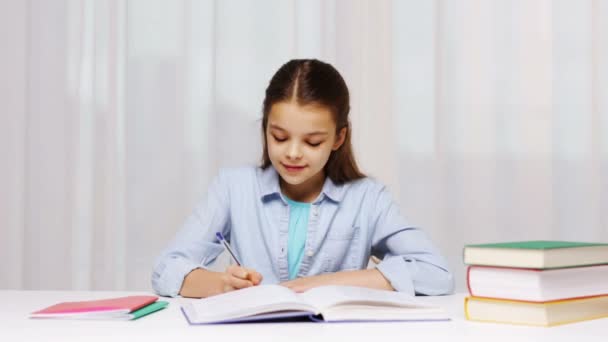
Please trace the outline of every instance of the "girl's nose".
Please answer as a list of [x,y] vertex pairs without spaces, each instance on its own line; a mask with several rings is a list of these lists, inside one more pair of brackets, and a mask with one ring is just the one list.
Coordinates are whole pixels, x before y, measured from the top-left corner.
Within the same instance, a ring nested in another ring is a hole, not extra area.
[[292,143],[289,147],[287,151],[287,155],[288,159],[292,159],[296,160],[302,158],[302,155],[301,150],[298,143]]

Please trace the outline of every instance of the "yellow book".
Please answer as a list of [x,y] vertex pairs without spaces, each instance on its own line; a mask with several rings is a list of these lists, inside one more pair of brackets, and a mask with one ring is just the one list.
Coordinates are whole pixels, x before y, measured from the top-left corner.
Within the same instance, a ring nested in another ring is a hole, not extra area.
[[606,296],[600,296],[536,303],[532,302],[516,301],[497,299],[474,297],[469,297],[465,298],[465,315],[466,319],[474,321],[540,326],[551,326],[601,318],[608,317],[608,295]]

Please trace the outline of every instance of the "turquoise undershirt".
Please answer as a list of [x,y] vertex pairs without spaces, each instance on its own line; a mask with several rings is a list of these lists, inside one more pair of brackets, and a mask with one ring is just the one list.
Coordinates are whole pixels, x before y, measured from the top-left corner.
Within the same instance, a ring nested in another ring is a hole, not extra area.
[[307,234],[309,213],[311,204],[309,203],[297,202],[285,197],[286,200],[290,207],[289,227],[288,238],[288,261],[289,279],[295,279],[298,273],[304,252]]

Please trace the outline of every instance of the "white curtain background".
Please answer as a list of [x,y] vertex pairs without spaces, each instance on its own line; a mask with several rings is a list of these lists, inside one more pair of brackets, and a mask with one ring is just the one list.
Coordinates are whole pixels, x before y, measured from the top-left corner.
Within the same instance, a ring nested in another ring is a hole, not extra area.
[[456,274],[458,290],[465,290],[461,254],[464,244],[525,239],[559,239],[608,242],[608,1],[509,1],[362,1],[280,0],[266,1],[56,0],[0,1],[0,289],[41,289],[148,290],[152,262],[190,212],[219,167],[258,163],[261,153],[259,121],[264,90],[272,74],[289,58],[312,57],[330,62],[342,72],[351,90],[355,152],[364,171],[389,185],[410,223],[423,227],[446,256]]

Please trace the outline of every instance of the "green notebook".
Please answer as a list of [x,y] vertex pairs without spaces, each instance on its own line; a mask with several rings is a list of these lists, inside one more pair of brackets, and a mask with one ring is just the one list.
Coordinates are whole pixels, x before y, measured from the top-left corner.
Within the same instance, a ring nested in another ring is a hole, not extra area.
[[567,241],[555,241],[537,240],[535,241],[526,241],[482,244],[474,244],[465,246],[463,255],[465,264],[504,267],[525,268],[544,269],[608,264],[608,243],[573,242]]
[[130,320],[133,320],[138,319],[149,314],[160,310],[163,309],[168,306],[168,302],[164,301],[157,301],[155,302],[135,311],[134,311],[128,314],[131,316]]

